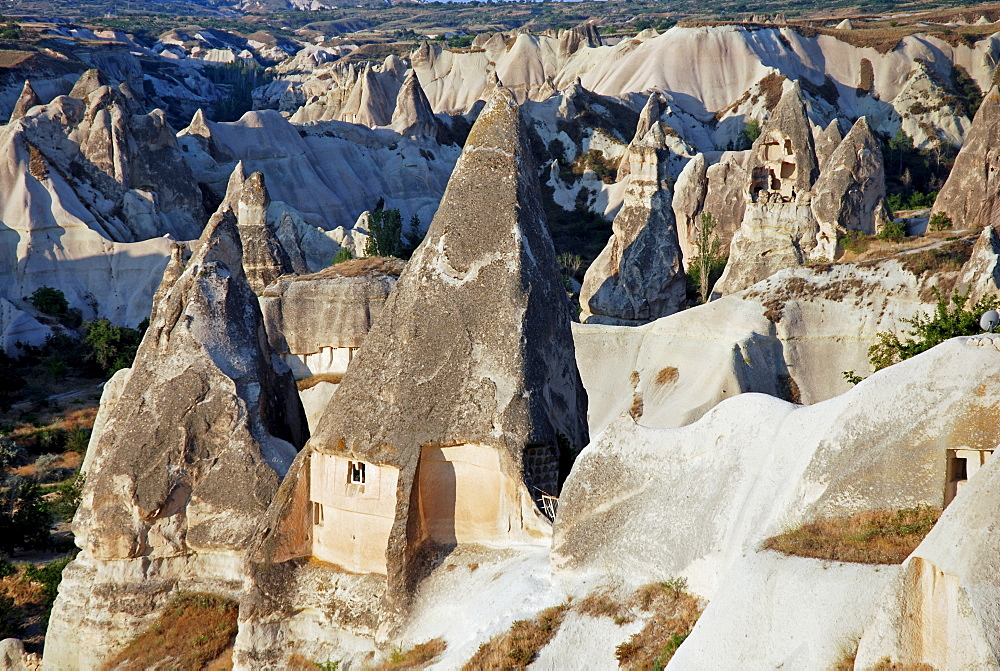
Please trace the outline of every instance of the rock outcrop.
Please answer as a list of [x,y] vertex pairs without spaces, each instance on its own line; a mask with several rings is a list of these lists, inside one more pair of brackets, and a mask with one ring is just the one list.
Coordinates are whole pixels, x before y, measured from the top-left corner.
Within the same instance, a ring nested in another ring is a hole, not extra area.
[[[572,575],[613,575],[638,582],[683,575],[696,593],[711,599],[741,556],[767,538],[807,521],[881,509],[896,510],[922,504],[941,508],[947,501],[949,450],[992,450],[1000,440],[1000,429],[982,420],[1000,400],[1000,354],[991,339],[988,346],[973,346],[978,339],[957,338],[875,374],[844,395],[810,406],[799,406],[759,394],[745,394],[720,404],[694,425],[676,429],[650,429],[623,415],[583,451],[564,487],[554,533],[553,560],[556,571]],[[711,635],[743,639],[743,632],[716,630]],[[962,559],[965,566],[975,566],[975,552]],[[973,533],[973,544],[990,541]],[[752,608],[743,615],[748,621],[754,617]]]
[[[243,250],[243,266],[246,278],[252,290],[259,293],[281,276],[295,272],[289,253],[269,226],[268,218],[271,201],[262,172],[257,171],[247,177],[240,162],[231,177],[226,196],[221,207],[231,211],[236,217]],[[301,251],[296,244],[291,251],[299,257],[299,267],[304,265]]]
[[[1000,626],[996,605],[1000,600],[999,564],[1000,534],[997,529],[996,498],[1000,493],[1000,464],[990,457],[995,444],[978,441],[971,435],[954,446],[959,449],[949,459],[950,468],[959,459],[967,479],[959,483],[963,486],[935,526],[902,566],[898,576],[881,595],[879,610],[860,641],[857,658],[858,668],[871,668],[887,657],[892,663],[946,669],[996,669],[1000,646],[997,636]],[[990,335],[965,341],[968,348],[992,355],[1000,346],[1000,338]],[[984,426],[980,416],[970,419],[970,434],[976,425],[987,436],[992,436],[992,426]],[[953,467],[949,473],[949,481],[957,477]]]
[[[543,496],[558,493],[560,468],[587,439],[585,397],[573,357],[569,309],[544,221],[527,132],[511,92],[497,88],[473,128],[428,234],[407,266],[307,446],[293,467],[262,527],[263,539],[253,556],[254,587],[242,603],[236,662],[251,666],[279,664],[297,649],[317,659],[350,656],[394,627],[393,614],[404,608],[421,575],[419,559],[438,544],[537,542],[548,536],[548,524],[540,506]],[[301,560],[310,556],[337,565],[325,568]],[[323,631],[306,639],[295,631]]]
[[733,293],[749,286],[783,268],[803,263],[816,246],[817,225],[810,209],[811,189],[818,175],[818,163],[815,153],[811,129],[799,85],[795,83],[783,96],[751,149],[745,167],[744,195],[747,205],[743,221],[732,241],[729,262],[712,292],[720,294]]
[[436,138],[438,125],[426,96],[415,73],[411,70],[404,82],[397,96],[395,109],[392,114],[391,125],[394,130],[402,135],[409,137],[429,137]]
[[405,265],[402,260],[391,258],[364,258],[337,264],[315,274],[282,278],[264,290],[259,299],[271,346],[292,369],[297,378],[305,378],[311,375],[346,372],[347,365],[382,311],[383,306]]
[[958,229],[978,229],[996,224],[1000,219],[1000,129],[1000,88],[993,86],[984,98],[948,178],[937,197],[932,210],[932,214],[942,213],[951,219],[954,227]]
[[98,665],[152,620],[174,590],[205,591],[236,599],[243,588],[243,556],[257,525],[306,436],[305,420],[290,371],[271,351],[257,302],[242,272],[242,249],[234,216],[227,213],[214,215],[185,271],[163,290],[164,298],[156,305],[133,367],[92,444],[86,485],[73,528],[81,553],[66,569],[48,631],[44,665],[54,668],[90,668]]
[[873,135],[866,119],[862,117],[854,125],[848,134],[832,154],[813,189],[812,211],[819,228],[816,254],[831,260],[837,257],[837,241],[848,231],[858,231],[870,235],[875,234],[892,219],[885,202],[884,164],[878,141]]
[[13,122],[23,117],[31,108],[43,104],[31,85],[30,80],[26,80],[22,91],[15,104],[8,123]]
[[583,320],[601,323],[624,324],[642,324],[673,313],[683,308],[685,299],[685,281],[676,225],[671,204],[673,194],[665,173],[667,153],[661,149],[663,145],[662,127],[655,123],[642,140],[631,145],[629,152],[631,167],[623,206],[613,222],[613,234],[605,248],[588,269],[580,293]]

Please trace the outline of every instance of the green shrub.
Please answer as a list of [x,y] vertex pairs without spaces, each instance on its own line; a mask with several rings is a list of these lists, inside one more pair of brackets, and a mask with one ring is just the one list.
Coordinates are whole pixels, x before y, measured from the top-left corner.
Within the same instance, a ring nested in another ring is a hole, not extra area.
[[43,598],[43,619],[47,623],[50,615],[52,606],[58,594],[58,588],[61,582],[64,569],[74,558],[76,553],[74,552],[66,556],[55,560],[41,567],[36,567],[32,565],[26,565],[22,580],[41,583],[41,590]]
[[56,517],[65,520],[72,520],[80,504],[82,497],[82,491],[85,481],[85,474],[78,471],[74,476],[56,486],[55,495],[51,503],[51,509]]
[[88,356],[100,369],[105,376],[110,377],[119,370],[131,366],[149,321],[145,319],[138,330],[113,324],[108,319],[98,319],[84,323],[85,341],[90,350]]
[[42,313],[58,317],[66,314],[69,307],[67,299],[62,291],[48,286],[44,286],[35,290],[31,295],[29,299],[32,305]]
[[353,257],[350,251],[347,247],[342,247],[333,258],[331,265],[335,265],[351,260]]
[[861,231],[857,230],[848,230],[840,240],[841,246],[846,250],[856,254],[861,254],[867,250],[869,242],[869,237]]
[[22,478],[14,478],[7,490],[0,498],[0,551],[8,554],[19,548],[24,549],[43,549],[51,546],[51,526],[53,522],[53,515],[43,498],[40,485],[33,481]]
[[744,150],[749,149],[760,135],[762,130],[758,120],[752,118],[746,122],[744,129],[740,133],[739,140],[737,149]]
[[1000,307],[1000,299],[993,297],[985,297],[976,302],[969,310],[965,308],[970,293],[956,294],[946,297],[937,292],[937,304],[934,311],[927,315],[920,315],[904,321],[913,327],[906,338],[902,340],[892,332],[878,332],[877,342],[869,348],[869,357],[873,370],[877,371],[926,351],[950,338],[961,336],[975,335],[981,331],[979,324],[982,313]]
[[906,237],[906,228],[904,222],[894,220],[887,223],[878,233],[876,237],[881,240],[893,242],[900,242]]
[[945,212],[934,212],[930,218],[929,225],[930,230],[935,231],[940,231],[949,230],[953,227],[953,223],[950,217]]
[[8,638],[15,638],[20,636],[25,615],[23,609],[16,605],[13,598],[0,593],[0,640]]
[[6,577],[12,575],[14,575],[17,571],[17,567],[11,562],[7,559],[0,557],[0,578]]

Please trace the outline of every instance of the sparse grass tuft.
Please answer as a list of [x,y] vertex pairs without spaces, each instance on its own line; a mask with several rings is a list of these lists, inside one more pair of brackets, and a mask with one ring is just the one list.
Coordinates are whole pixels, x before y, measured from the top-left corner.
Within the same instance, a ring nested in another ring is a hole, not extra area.
[[344,373],[322,373],[298,380],[296,384],[298,390],[303,391],[311,388],[322,382],[328,382],[334,384],[338,384],[343,380]]
[[687,586],[686,579],[674,578],[664,582],[649,584],[638,590],[633,596],[632,605],[653,615],[642,630],[616,648],[616,656],[621,667],[631,670],[663,669],[692,630],[703,610],[703,605],[699,599],[686,591]]
[[664,386],[676,382],[679,377],[679,372],[676,367],[668,366],[659,371],[655,379],[655,383],[660,386]]
[[589,595],[575,604],[575,610],[580,613],[594,618],[607,617],[611,619],[619,626],[633,621],[634,617],[628,605],[615,598],[608,592],[600,591]]
[[476,653],[463,668],[463,671],[491,671],[495,669],[514,670],[526,669],[535,659],[540,651],[553,638],[562,622],[569,607],[567,603],[544,610],[532,620],[520,620],[513,623],[509,631],[496,637],[481,645]]
[[900,564],[908,557],[935,524],[941,511],[926,505],[895,511],[870,511],[847,517],[826,519],[807,523],[798,528],[768,539],[763,545],[764,549],[774,550],[786,554],[835,561],[875,564]]
[[393,671],[405,669],[422,669],[431,663],[444,652],[447,646],[446,642],[440,638],[436,638],[429,641],[419,644],[408,650],[397,648],[393,649],[388,659],[383,662],[380,666],[374,667],[377,671]]
[[231,646],[236,636],[238,606],[236,602],[213,595],[196,593],[181,593],[174,597],[157,621],[137,637],[107,665],[107,669],[170,668],[200,669],[217,659]]

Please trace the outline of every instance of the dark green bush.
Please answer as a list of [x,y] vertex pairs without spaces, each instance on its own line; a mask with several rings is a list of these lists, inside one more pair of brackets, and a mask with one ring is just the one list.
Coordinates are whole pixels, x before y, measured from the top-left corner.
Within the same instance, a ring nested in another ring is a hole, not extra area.
[[936,212],[930,217],[929,224],[930,231],[940,231],[949,230],[953,227],[953,223],[950,217],[943,212]]
[[19,637],[21,634],[25,617],[23,609],[16,605],[12,598],[4,594],[0,594],[0,640]]
[[7,491],[0,497],[0,552],[9,554],[16,549],[45,549],[51,545],[51,528],[53,521],[53,515],[43,498],[39,483],[23,478],[13,477],[8,479]]
[[906,237],[906,228],[903,222],[894,220],[887,223],[878,233],[876,237],[881,240],[893,242],[900,242]]
[[95,363],[105,376],[109,377],[119,370],[131,366],[149,320],[145,320],[138,330],[112,324],[108,319],[99,319],[84,323],[85,341],[90,350],[88,357]]
[[366,256],[391,257],[400,257],[403,245],[402,240],[402,218],[398,209],[384,210],[384,202],[381,198],[375,209],[371,214],[369,237],[366,244],[365,252]]
[[66,314],[69,307],[67,299],[62,291],[48,286],[44,286],[35,290],[31,295],[29,299],[33,306],[42,313],[58,317]]
[[58,594],[58,588],[61,582],[63,571],[68,564],[74,559],[76,552],[72,552],[68,555],[53,561],[41,567],[36,567],[32,565],[26,565],[23,580],[41,583],[44,609],[43,618],[47,624],[50,615],[52,606]]

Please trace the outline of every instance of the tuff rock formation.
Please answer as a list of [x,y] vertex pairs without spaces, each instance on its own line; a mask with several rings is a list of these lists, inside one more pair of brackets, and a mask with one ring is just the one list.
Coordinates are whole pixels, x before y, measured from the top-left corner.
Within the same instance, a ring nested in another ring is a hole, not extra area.
[[[585,397],[573,359],[569,309],[542,214],[535,168],[516,100],[508,90],[497,88],[473,128],[427,236],[410,261],[307,446],[291,470],[262,528],[263,539],[252,555],[253,586],[242,604],[236,659],[241,666],[281,665],[292,652],[323,659],[363,653],[391,631],[421,575],[421,558],[439,544],[533,542],[548,537],[548,524],[539,506],[543,494],[557,494],[560,468],[587,439]],[[337,566],[305,561],[311,556]]]
[[[870,668],[884,655],[903,662],[929,662],[940,668],[991,668],[996,653],[995,508],[989,505],[995,484],[996,463],[986,463],[985,473],[972,475],[951,506],[966,505],[950,517],[951,508],[904,566],[843,567],[837,562],[788,558],[755,551],[765,539],[809,521],[873,510],[896,510],[922,504],[940,508],[947,500],[951,450],[974,453],[978,460],[1000,442],[1000,429],[986,419],[1000,400],[1000,342],[991,337],[957,338],[875,374],[842,396],[810,406],[799,406],[759,394],[744,394],[718,405],[699,422],[677,429],[648,429],[626,415],[617,420],[583,451],[564,487],[554,531],[553,567],[557,576],[598,581],[608,575],[636,587],[649,581],[683,575],[692,591],[708,600],[706,611],[671,663],[683,668],[742,668],[763,661],[768,668],[830,668],[843,654],[840,637],[855,638],[867,627],[858,656],[859,668]],[[869,625],[879,605],[880,587],[896,582],[898,588],[883,600],[888,616]],[[795,612],[818,620],[794,618]]]
[[13,122],[23,117],[31,108],[43,104],[31,85],[30,80],[25,80],[23,89],[15,104],[8,123]]
[[[630,149],[644,140],[653,126],[660,123],[660,118],[664,110],[664,101],[659,93],[653,92],[649,97],[640,114],[635,134],[630,144]],[[623,156],[618,169],[617,180],[621,181],[631,173],[631,160],[634,152],[630,151]]]
[[[996,668],[1000,649],[1000,620],[996,608],[1000,595],[998,555],[1000,540],[996,524],[995,498],[1000,492],[1000,464],[989,456],[996,445],[988,440],[975,440],[974,431],[992,437],[992,426],[980,417],[970,417],[969,438],[957,445],[955,458],[963,460],[967,477],[956,497],[927,536],[905,562],[887,590],[881,594],[878,611],[859,642],[857,661],[860,668],[870,668],[886,658],[894,663],[945,669]],[[1000,338],[990,335],[965,341],[966,347],[993,355],[1000,346]]]
[[83,500],[74,521],[75,539],[82,551],[66,570],[49,627],[44,660],[48,668],[94,668],[148,624],[175,590],[203,591],[236,598],[242,589],[244,554],[257,524],[307,435],[305,420],[290,371],[271,351],[255,296],[242,271],[242,249],[234,216],[225,212],[213,216],[184,272],[163,289],[132,369],[121,385],[119,398],[105,402],[100,435],[94,436]]
[[[239,162],[231,177],[226,195],[220,207],[232,212],[236,217],[242,245],[243,269],[252,290],[259,293],[281,276],[295,272],[289,253],[269,226],[269,208],[271,201],[262,172],[257,171],[246,178],[242,162]],[[295,243],[293,230],[293,243],[292,252],[298,257],[300,269],[305,264],[299,245]]]
[[941,213],[949,217],[956,229],[978,229],[996,224],[1000,218],[1000,148],[1000,88],[993,86],[983,100],[968,134],[945,184],[940,191],[933,206],[932,214]]
[[587,271],[580,293],[580,301],[583,308],[581,319],[589,322],[619,324],[642,324],[673,313],[683,308],[685,299],[685,281],[681,261],[681,253],[671,201],[673,194],[665,174],[667,152],[662,151],[663,141],[662,128],[655,123],[641,141],[632,143],[629,153],[631,167],[623,206],[613,222],[613,233],[607,245]]
[[311,275],[283,277],[265,289],[259,299],[271,346],[292,369],[298,379],[319,374],[346,372],[347,366],[380,313],[389,294],[406,264],[403,260],[392,258],[364,258],[341,263]]
[[426,96],[415,73],[411,70],[404,82],[397,96],[395,109],[392,115],[391,125],[393,129],[402,135],[409,137],[429,137],[436,138],[437,132],[437,122]]
[[745,167],[744,195],[747,205],[743,221],[731,244],[729,262],[712,292],[721,294],[732,293],[749,286],[783,268],[803,263],[816,246],[817,226],[810,208],[811,189],[818,175],[818,167],[810,125],[799,85],[795,83],[783,96],[751,149]]
[[819,228],[816,254],[831,260],[837,257],[837,240],[848,231],[860,231],[869,235],[877,233],[892,218],[885,203],[884,163],[878,141],[873,135],[866,119],[862,116],[854,125],[851,130],[829,158],[827,166],[813,187],[812,211]]

